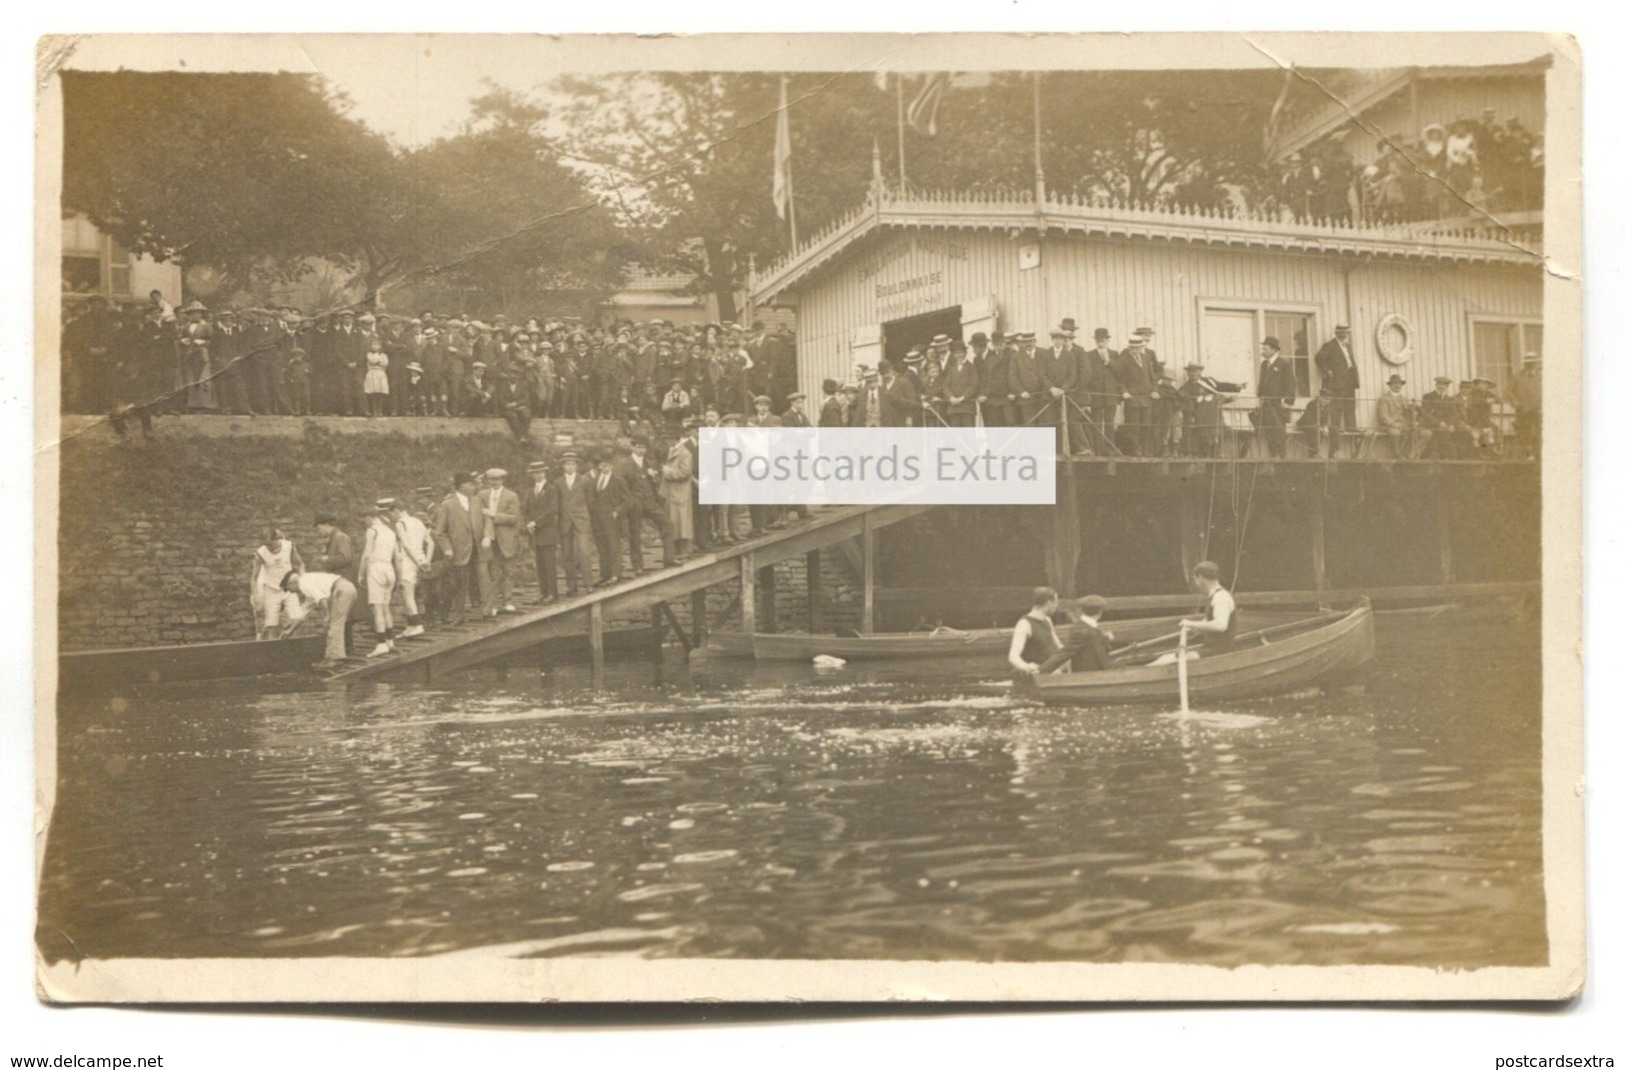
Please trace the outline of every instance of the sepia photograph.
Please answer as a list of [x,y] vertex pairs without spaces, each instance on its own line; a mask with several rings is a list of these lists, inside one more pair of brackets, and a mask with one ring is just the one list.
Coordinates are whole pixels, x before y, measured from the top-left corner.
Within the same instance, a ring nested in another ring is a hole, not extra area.
[[1572,1000],[1586,984],[1580,673],[1580,58],[1572,38],[1517,33],[1210,35],[48,36],[38,43],[35,345],[37,990],[47,1002]]

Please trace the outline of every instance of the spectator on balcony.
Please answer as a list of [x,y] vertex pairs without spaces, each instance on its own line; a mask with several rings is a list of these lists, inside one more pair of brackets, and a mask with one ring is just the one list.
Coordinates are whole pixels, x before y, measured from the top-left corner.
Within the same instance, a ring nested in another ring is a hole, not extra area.
[[[1358,367],[1352,353],[1352,334],[1349,325],[1340,324],[1335,327],[1334,337],[1321,346],[1314,358],[1320,377],[1325,423],[1328,428],[1328,458],[1338,454],[1340,432],[1357,430],[1358,423],[1355,405],[1356,393],[1360,386]],[[1264,394],[1261,376],[1260,393]]]
[[1285,430],[1289,408],[1296,399],[1296,376],[1290,365],[1280,357],[1280,344],[1274,336],[1264,338],[1261,349],[1261,362],[1258,377],[1258,428],[1272,458],[1285,458]]
[[1516,409],[1515,430],[1518,442],[1529,459],[1539,459],[1542,425],[1542,361],[1539,353],[1531,352],[1526,355],[1522,368],[1513,379],[1510,389],[1510,398]]
[[1423,395],[1418,425],[1431,433],[1429,452],[1434,457],[1441,459],[1455,459],[1473,438],[1472,429],[1465,421],[1460,399],[1449,391],[1453,381],[1450,377],[1440,375],[1434,379],[1435,389]]
[[1431,436],[1431,432],[1420,426],[1416,403],[1401,392],[1407,381],[1397,373],[1389,377],[1386,391],[1378,400],[1376,412],[1377,431],[1389,438],[1395,458],[1413,460],[1419,457]]

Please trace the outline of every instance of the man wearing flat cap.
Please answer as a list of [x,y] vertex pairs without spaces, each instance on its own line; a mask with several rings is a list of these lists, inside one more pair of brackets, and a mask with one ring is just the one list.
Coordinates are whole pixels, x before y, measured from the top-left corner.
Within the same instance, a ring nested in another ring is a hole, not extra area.
[[1352,353],[1351,331],[1348,325],[1340,324],[1335,327],[1334,337],[1321,346],[1313,359],[1320,376],[1321,392],[1325,407],[1325,422],[1329,429],[1328,456],[1335,457],[1338,451],[1340,431],[1354,432],[1358,427],[1355,398],[1360,385],[1359,372]]
[[480,492],[480,508],[486,519],[486,529],[481,544],[482,558],[485,565],[483,580],[483,614],[489,618],[497,616],[498,612],[514,613],[512,566],[519,553],[520,504],[517,494],[505,486],[507,472],[499,467],[485,471],[485,486]]
[[1428,454],[1437,459],[1455,459],[1464,451],[1471,440],[1472,430],[1466,423],[1460,400],[1450,389],[1454,381],[1448,376],[1440,375],[1434,378],[1434,390],[1425,393],[1422,398],[1419,425],[1431,433]]

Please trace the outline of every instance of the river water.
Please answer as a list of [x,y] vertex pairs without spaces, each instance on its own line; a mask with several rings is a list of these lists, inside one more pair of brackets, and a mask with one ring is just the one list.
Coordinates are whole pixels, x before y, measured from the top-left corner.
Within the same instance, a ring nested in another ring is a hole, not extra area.
[[1309,964],[1537,965],[1546,961],[1540,825],[1539,661],[1529,622],[1458,623],[1379,616],[1379,660],[1364,690],[1312,693],[1179,718],[1157,708],[1051,709],[1013,706],[987,687],[991,671],[937,661],[823,673],[808,667],[669,658],[611,668],[609,698],[593,698],[584,669],[486,668],[433,688],[381,684],[268,692],[262,683],[149,686],[61,711],[59,786],[42,881],[39,941],[47,958],[242,956],[415,956],[483,948],[494,954]]

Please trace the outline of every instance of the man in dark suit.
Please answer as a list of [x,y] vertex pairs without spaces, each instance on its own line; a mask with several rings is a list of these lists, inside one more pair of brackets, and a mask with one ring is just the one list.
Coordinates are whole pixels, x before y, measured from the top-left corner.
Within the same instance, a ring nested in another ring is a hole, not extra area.
[[1038,370],[1035,344],[1036,340],[1033,332],[1017,332],[1012,337],[1013,346],[1008,351],[1008,385],[1014,401],[1018,426],[1036,426],[1048,412],[1046,405],[1051,399]]
[[1118,406],[1121,399],[1122,388],[1117,378],[1116,368],[1118,353],[1110,348],[1110,331],[1102,326],[1093,332],[1094,348],[1082,352],[1077,361],[1080,377],[1088,380],[1086,388],[1090,399],[1089,420],[1093,450],[1098,454],[1110,454],[1119,452],[1115,445],[1115,434]]
[[489,529],[476,490],[478,474],[460,471],[453,476],[454,489],[436,508],[430,528],[440,557],[447,569],[446,594],[448,608],[453,624],[465,624],[470,591],[480,583],[481,547]]
[[1110,666],[1109,635],[1100,631],[1099,620],[1107,608],[1107,601],[1099,595],[1087,595],[1077,603],[1076,622],[1072,625],[1067,639],[1057,652],[1040,663],[1039,674],[1045,674],[1058,670],[1070,661],[1070,672],[1102,671]]
[[895,427],[917,427],[921,425],[922,409],[919,391],[909,376],[899,374],[895,366],[888,361],[882,361],[882,379],[879,389],[880,412],[879,419],[880,426]]
[[1123,452],[1130,456],[1150,456],[1152,395],[1155,391],[1156,378],[1145,355],[1143,335],[1130,335],[1129,346],[1119,353],[1113,368],[1123,405],[1124,421],[1120,436]]
[[526,466],[532,481],[522,503],[522,513],[525,529],[531,538],[542,605],[549,604],[558,599],[557,551],[560,539],[560,496],[557,482],[549,477],[548,466],[545,461],[535,461]]
[[984,425],[994,427],[1012,426],[1016,423],[1013,411],[1014,398],[1009,388],[1009,363],[1002,332],[995,332],[998,340],[990,347],[988,336],[983,332],[974,332],[970,340],[971,360],[978,373],[978,404]]
[[569,597],[577,595],[583,586],[592,586],[589,568],[592,525],[590,502],[589,477],[578,471],[579,455],[574,451],[565,451],[560,458],[562,474],[558,482],[559,506],[559,543],[562,549],[562,563]]
[[1280,356],[1279,342],[1274,336],[1263,339],[1258,377],[1259,417],[1258,428],[1264,438],[1271,457],[1285,458],[1285,430],[1289,408],[1296,399],[1296,375],[1289,363]]
[[612,460],[607,454],[599,458],[595,474],[589,478],[587,486],[587,500],[591,528],[599,559],[599,586],[604,587],[621,581],[621,565],[620,523],[628,504],[629,496],[625,483],[614,473]]
[[1320,375],[1321,391],[1326,400],[1326,423],[1329,428],[1328,456],[1337,456],[1340,430],[1354,431],[1357,426],[1355,397],[1360,384],[1359,373],[1352,354],[1351,331],[1348,325],[1336,325],[1334,338],[1325,343],[1316,353],[1315,363]]
[[880,427],[880,413],[881,409],[880,394],[881,382],[879,373],[872,369],[863,369],[861,373],[862,381],[858,391],[854,396],[847,414],[849,427]]
[[1072,407],[1067,398],[1076,384],[1076,368],[1066,354],[1067,339],[1064,328],[1058,327],[1050,331],[1050,347],[1035,349],[1034,362],[1044,396],[1045,407],[1040,421],[1051,426],[1068,428],[1066,441],[1057,438],[1057,450],[1076,450],[1080,445],[1072,435],[1081,430],[1080,423],[1073,419]]
[[[346,309],[339,312],[339,323],[330,342],[337,399],[336,410],[347,416],[354,416],[365,412],[362,388],[365,372],[365,361],[368,345],[367,334],[356,328],[354,313]],[[262,389],[270,396],[263,401],[270,407],[261,411],[276,412],[275,387],[271,384],[274,372],[262,370],[262,381],[268,384]],[[264,354],[264,369],[272,368],[270,351]]]
[[634,435],[630,440],[630,447],[615,465],[615,473],[627,489],[627,502],[624,515],[631,575],[635,577],[641,575],[643,568],[642,526],[646,522],[653,525],[660,534],[663,549],[662,567],[673,567],[676,563],[676,548],[672,529],[659,496],[654,474],[650,473],[647,455],[650,443],[644,435]]

